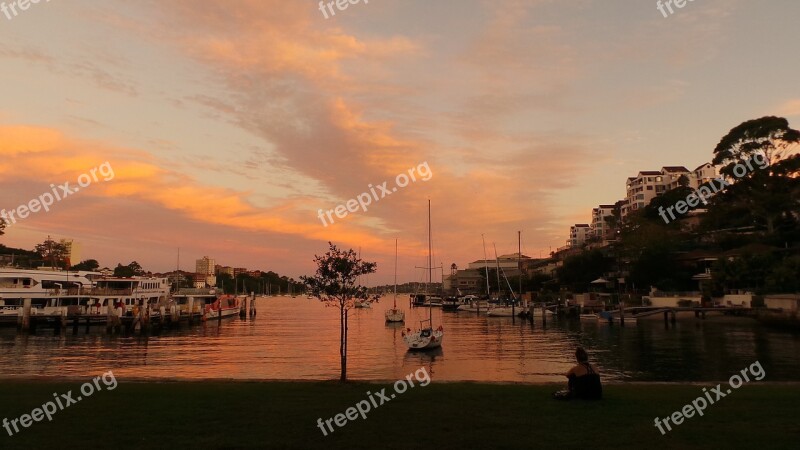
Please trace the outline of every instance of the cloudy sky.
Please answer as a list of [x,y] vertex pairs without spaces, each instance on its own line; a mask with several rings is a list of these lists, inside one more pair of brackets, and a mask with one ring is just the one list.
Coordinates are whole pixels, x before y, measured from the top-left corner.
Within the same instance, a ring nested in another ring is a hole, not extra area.
[[[420,280],[426,252],[426,201],[432,199],[435,263],[464,265],[483,256],[481,233],[486,236],[489,254],[516,252],[518,230],[522,230],[524,252],[536,257],[564,244],[571,224],[590,221],[591,207],[623,198],[625,177],[667,165],[694,167],[710,160],[713,147],[728,130],[745,120],[772,114],[785,116],[796,129],[800,120],[799,58],[795,23],[800,15],[799,1],[695,0],[665,19],[652,0],[372,0],[355,4],[326,19],[314,0],[242,0],[231,2],[196,0],[125,1],[51,0],[0,17],[0,207],[11,210],[64,183],[108,161],[115,171],[113,180],[97,182],[10,227],[0,243],[28,249],[48,236],[73,238],[82,244],[82,255],[110,266],[135,260],[154,272],[174,269],[179,246],[184,270],[206,254],[223,264],[275,270],[293,277],[313,271],[312,256],[324,252],[328,241],[361,250],[365,258],[379,262],[378,282],[391,281],[395,238],[400,242],[400,281]],[[324,227],[317,214],[356,196],[425,162],[433,174],[428,181],[419,180],[359,211]]]

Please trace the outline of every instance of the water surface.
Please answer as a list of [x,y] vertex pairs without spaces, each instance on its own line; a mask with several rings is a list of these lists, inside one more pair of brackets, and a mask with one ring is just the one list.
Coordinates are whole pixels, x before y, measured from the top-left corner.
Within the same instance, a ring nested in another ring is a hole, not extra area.
[[[435,379],[516,382],[543,382],[564,381],[563,375],[572,365],[575,346],[584,345],[607,381],[701,381],[724,380],[757,360],[763,365],[769,381],[795,381],[800,373],[800,334],[766,328],[748,319],[683,320],[667,328],[661,320],[624,328],[582,323],[576,320],[549,320],[546,326],[508,318],[490,318],[467,313],[450,313],[433,309],[434,325],[442,324],[446,333],[443,348],[431,353],[407,352],[400,333],[406,327],[414,328],[429,313],[427,308],[409,309],[405,295],[398,304],[407,311],[406,326],[384,324],[384,310],[391,307],[391,298],[385,298],[371,309],[352,310],[350,318],[348,372],[350,379],[373,380],[396,380],[425,365]],[[258,298],[256,320],[230,319],[218,326],[215,322],[147,336],[106,335],[101,328],[73,335],[71,329],[56,335],[52,330],[39,330],[36,335],[18,334],[14,329],[0,329],[0,378],[68,377],[73,378],[91,377],[112,369],[118,377],[199,379],[206,378],[319,380],[339,378],[338,311],[304,297]]]

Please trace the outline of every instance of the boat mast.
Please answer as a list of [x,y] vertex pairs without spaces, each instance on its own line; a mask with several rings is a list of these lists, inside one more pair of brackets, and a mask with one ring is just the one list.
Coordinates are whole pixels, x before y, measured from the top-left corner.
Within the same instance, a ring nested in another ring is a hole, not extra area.
[[498,299],[500,296],[501,285],[500,282],[500,273],[499,258],[497,254],[496,245],[494,242],[493,244],[496,260],[496,269],[497,267],[496,273],[497,277],[498,293]]
[[397,308],[396,304],[397,292],[397,272],[398,250],[398,242],[396,238],[396,252],[395,257],[394,278],[394,309],[395,311],[392,313],[396,313],[396,307]]
[[488,267],[488,262],[486,252],[484,235],[482,234],[483,247],[484,257],[485,273],[486,277],[487,295],[488,296],[490,296],[490,291]]
[[518,231],[518,268],[519,286],[519,290],[520,300],[522,297],[522,276],[521,253],[521,231]]
[[[431,225],[431,203],[429,198],[428,203],[428,227],[429,255],[428,253],[429,259],[428,267],[429,269],[429,285],[432,281],[432,248]],[[432,329],[432,311],[433,307],[432,304],[429,304],[429,314],[430,326]]]

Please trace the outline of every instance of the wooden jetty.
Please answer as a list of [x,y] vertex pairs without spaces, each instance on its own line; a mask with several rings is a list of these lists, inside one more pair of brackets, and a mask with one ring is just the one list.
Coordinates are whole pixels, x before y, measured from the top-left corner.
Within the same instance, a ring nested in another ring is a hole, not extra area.
[[[64,331],[71,328],[75,334],[82,328],[88,332],[90,327],[104,326],[108,332],[147,332],[155,330],[174,328],[184,324],[192,325],[204,322],[207,304],[205,299],[196,299],[192,293],[184,293],[173,297],[174,301],[167,303],[145,305],[141,307],[137,305],[127,311],[123,308],[108,308],[106,313],[92,313],[90,309],[78,306],[71,306],[63,310],[58,314],[36,314],[31,307],[31,299],[25,299],[17,317],[17,328],[23,332],[34,332],[40,328],[51,328],[57,331]],[[249,316],[252,321],[256,315],[255,296],[251,295],[243,298],[237,315],[243,319]],[[218,322],[224,317],[219,315]]]

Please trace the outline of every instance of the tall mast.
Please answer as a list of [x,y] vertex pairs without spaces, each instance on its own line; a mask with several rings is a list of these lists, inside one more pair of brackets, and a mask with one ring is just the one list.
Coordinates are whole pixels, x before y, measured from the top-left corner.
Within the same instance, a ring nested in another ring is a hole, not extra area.
[[431,203],[429,198],[428,203],[428,229],[429,253],[428,251],[429,261],[428,265],[429,271],[429,283],[432,283],[432,246],[431,239],[432,241],[431,232]]
[[490,296],[490,291],[488,267],[488,262],[486,252],[484,235],[482,234],[483,247],[484,257],[485,273],[486,277],[487,295],[488,296]]
[[519,291],[520,300],[522,297],[522,276],[521,253],[521,231],[518,231],[518,267],[519,287]]
[[496,263],[496,270],[498,290],[498,299],[500,296],[500,290],[501,286],[500,281],[500,273],[499,258],[497,254],[496,245],[497,244],[493,243],[494,253],[495,251]]
[[[429,283],[432,282],[432,246],[431,223],[431,203],[429,198],[428,203],[428,218],[429,250],[429,265],[428,263],[429,271]],[[432,329],[432,311],[433,307],[432,304],[429,304],[429,314],[430,326]]]
[[398,246],[398,242],[396,238],[396,248],[394,274],[394,307],[395,311],[392,312],[396,314],[396,307],[397,285],[397,276]]

